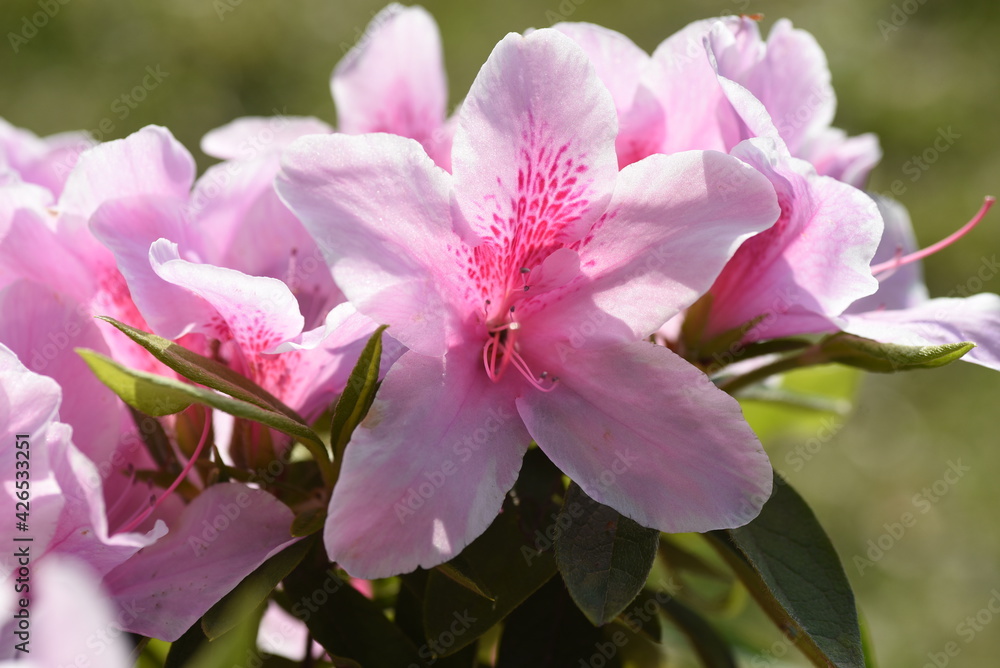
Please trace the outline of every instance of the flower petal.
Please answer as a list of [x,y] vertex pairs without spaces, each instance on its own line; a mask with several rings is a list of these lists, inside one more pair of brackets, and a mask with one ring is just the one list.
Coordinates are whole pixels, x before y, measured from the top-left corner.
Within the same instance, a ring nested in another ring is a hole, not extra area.
[[337,284],[359,311],[381,324],[389,324],[393,335],[414,351],[441,356],[462,325],[455,304],[466,299],[464,288],[453,285],[465,272],[455,251],[462,243],[452,229],[450,180],[446,172],[436,167],[413,140],[379,134],[354,137],[339,135],[298,139],[285,154],[283,169],[277,180],[278,193],[308,229],[330,263]]
[[498,513],[504,497],[514,483],[530,439],[514,409],[515,372],[497,384],[489,381],[482,367],[481,348],[471,346],[450,351],[446,358],[434,358],[408,352],[390,369],[372,407],[346,449],[341,476],[335,487],[326,524],[325,539],[330,558],[343,566],[351,575],[368,579],[412,571],[419,566],[429,568],[452,558],[488,527]]
[[943,298],[931,299],[917,306],[900,310],[878,311],[846,316],[841,321],[842,329],[853,334],[887,343],[918,346],[947,344],[968,341],[976,342],[976,347],[961,359],[1000,371],[1000,296],[988,293],[980,293],[967,298]]
[[177,525],[171,527],[170,533],[107,574],[105,583],[118,606],[138,608],[142,613],[121,625],[128,631],[172,642],[178,638],[200,617],[260,564],[292,542],[289,530],[294,517],[291,510],[268,493],[235,483],[220,483],[207,488],[187,506]]
[[501,248],[534,245],[543,247],[555,241],[573,241],[584,235],[608,205],[618,168],[614,147],[617,130],[617,116],[610,93],[597,76],[585,52],[564,34],[553,30],[538,30],[525,37],[510,33],[496,47],[476,79],[459,113],[459,123],[451,156],[457,202],[477,238],[496,240]]
[[530,394],[517,399],[517,408],[533,438],[554,463],[593,498],[646,526],[669,532],[703,531],[741,526],[754,518],[771,492],[772,473],[768,459],[734,399],[717,389],[705,375],[664,347],[641,341],[621,346],[577,351],[553,367],[560,378],[553,392]]
[[443,65],[441,41],[436,23],[427,11],[418,6],[406,7],[392,3],[374,17],[356,46],[338,63],[331,80],[331,88],[338,114],[338,130],[348,134],[385,132],[415,139],[429,149],[444,122],[447,99],[447,83]]
[[544,331],[567,333],[572,347],[598,347],[613,341],[624,342],[645,338],[706,291],[743,240],[773,224],[779,212],[772,186],[760,173],[738,160],[720,153],[692,151],[669,156],[656,155],[629,166],[620,173],[614,197],[607,214],[580,247],[581,269],[585,278],[571,284],[531,320],[531,327]]
[[201,139],[200,148],[205,154],[223,160],[233,160],[248,161],[260,158],[267,153],[278,153],[294,140],[310,134],[329,134],[334,131],[328,124],[316,118],[278,115],[271,117],[244,117],[236,119],[225,125],[210,131]]

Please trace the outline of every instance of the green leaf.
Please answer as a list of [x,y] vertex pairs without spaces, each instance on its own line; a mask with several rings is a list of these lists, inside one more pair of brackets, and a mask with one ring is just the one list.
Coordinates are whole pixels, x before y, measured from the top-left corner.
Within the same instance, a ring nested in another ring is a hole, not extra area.
[[645,528],[611,508],[589,498],[574,482],[569,488],[557,521],[560,531],[555,543],[557,564],[571,596],[589,620],[597,626],[607,623],[619,615],[643,588],[655,559],[660,535],[658,530]]
[[378,379],[382,349],[382,334],[388,326],[383,325],[379,327],[369,339],[349,377],[347,384],[337,403],[332,419],[331,438],[335,462],[335,466],[338,471],[346,447],[356,427],[365,417],[374,399],[379,383]]
[[[570,666],[589,665],[594,654],[602,658],[600,665],[608,667],[620,665],[617,648],[613,642],[604,640],[602,630],[592,625],[576,606],[560,579],[553,578],[509,615],[505,622],[498,649],[496,668],[562,668]],[[603,647],[606,654],[611,654],[611,661],[600,652]]]
[[712,627],[705,619],[695,612],[675,599],[671,598],[662,601],[662,609],[673,621],[689,640],[702,662],[706,668],[736,668],[737,664],[730,646]]
[[970,341],[943,345],[923,346],[910,346],[882,343],[845,333],[839,333],[826,338],[820,345],[821,352],[829,361],[870,371],[886,373],[916,369],[934,368],[948,364],[962,357],[976,345]]
[[314,639],[334,656],[351,659],[363,666],[395,666],[424,665],[414,645],[399,627],[389,620],[378,606],[360,593],[341,577],[326,559],[322,541],[315,541],[312,550],[284,581],[285,592],[291,605],[291,612],[304,620]]
[[840,668],[863,667],[864,661],[854,596],[841,563],[828,537],[803,499],[779,476],[775,474],[774,491],[757,518],[746,526],[736,529],[711,532],[707,535],[764,610],[778,626],[815,664]]
[[424,600],[424,628],[429,644],[443,637],[454,637],[454,643],[439,654],[444,657],[456,652],[473,642],[517,607],[556,573],[555,562],[551,550],[541,551],[532,547],[537,539],[530,530],[521,529],[515,509],[506,505],[504,510],[484,533],[463,550],[462,557],[476,569],[478,587],[494,593],[495,601],[483,597],[438,570],[429,573]]
[[265,608],[251,603],[251,597],[240,597],[230,601],[228,615],[235,615],[240,611],[244,611],[239,622],[233,629],[215,640],[210,640],[203,634],[201,622],[197,622],[177,641],[173,643],[165,661],[164,668],[215,668],[219,666],[246,665],[251,661],[260,661],[260,656],[256,647],[257,630]]
[[99,316],[99,318],[113,325],[167,366],[189,380],[266,409],[277,411],[300,423],[305,421],[282,402],[252,381],[223,364],[189,350],[165,338],[133,328],[110,317]]
[[[274,589],[301,561],[312,546],[312,540],[302,540],[292,545],[270,558],[244,579],[228,594],[210,608],[202,618],[202,629],[208,640],[214,640],[235,627],[249,615],[258,606],[264,603]],[[235,605],[238,600],[240,605]]]
[[450,561],[435,567],[436,570],[475,593],[490,600],[495,600],[495,595],[489,590],[488,586],[478,574],[472,565],[464,555],[460,554]]
[[77,349],[77,353],[82,357],[96,376],[130,406],[149,415],[156,417],[177,413],[195,403],[218,409],[235,416],[261,423],[312,444],[325,448],[321,440],[307,425],[273,409],[221,394],[170,378],[127,368],[104,355],[85,349]]

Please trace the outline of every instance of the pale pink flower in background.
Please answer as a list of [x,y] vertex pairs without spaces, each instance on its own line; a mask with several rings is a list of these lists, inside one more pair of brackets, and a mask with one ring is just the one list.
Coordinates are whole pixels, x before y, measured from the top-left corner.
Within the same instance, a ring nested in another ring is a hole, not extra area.
[[[306,137],[289,147],[278,182],[279,193],[314,235],[338,240],[322,247],[338,284],[360,312],[385,325],[410,350],[389,370],[366,420],[353,435],[331,503],[325,538],[330,557],[358,577],[379,577],[442,563],[456,554],[491,523],[516,476],[531,439],[592,497],[649,526],[668,531],[698,531],[744,524],[754,517],[771,489],[771,466],[734,400],[708,384],[701,373],[666,349],[643,340],[704,292],[743,239],[770,226],[779,214],[774,192],[765,178],[735,158],[713,151],[654,157],[619,171],[615,148],[617,129],[615,104],[580,48],[557,31],[541,30],[524,37],[509,34],[493,51],[460,111],[453,153],[454,178],[432,163],[419,143],[392,135]],[[440,481],[418,508],[406,505],[414,490],[431,479]]]

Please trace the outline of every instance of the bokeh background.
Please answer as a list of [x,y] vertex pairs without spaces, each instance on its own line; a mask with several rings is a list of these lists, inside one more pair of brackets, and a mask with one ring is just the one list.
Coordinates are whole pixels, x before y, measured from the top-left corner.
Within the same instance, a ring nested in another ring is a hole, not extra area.
[[[845,418],[808,418],[779,433],[760,423],[772,460],[814,507],[844,561],[883,666],[925,666],[952,641],[961,651],[947,665],[971,668],[996,665],[1000,650],[1000,616],[983,609],[1000,602],[1000,438],[1000,374],[959,362],[939,370],[858,379],[854,410]],[[907,188],[899,199],[910,209],[921,244],[930,244],[964,223],[987,194],[1000,195],[1000,38],[1000,3],[983,1],[865,0],[811,3],[770,0],[659,1],[643,0],[563,0],[484,2],[425,0],[442,29],[452,103],[459,101],[495,43],[507,32],[546,26],[559,19],[595,22],[622,31],[648,50],[691,20],[728,13],[762,13],[764,31],[782,15],[814,34],[827,52],[839,101],[836,124],[852,134],[875,131],[886,154],[872,176],[871,189],[883,193],[899,178]],[[73,0],[5,0],[0,7],[0,117],[42,135],[67,130],[105,128],[102,139],[120,138],[150,123],[166,125],[194,152],[202,169],[211,163],[197,148],[202,134],[241,115],[308,114],[335,123],[328,82],[331,70],[383,3],[369,0],[176,0],[132,3]],[[1000,271],[990,266],[1000,252],[1000,211],[968,238],[925,262],[932,295],[1000,290]],[[918,517],[880,558],[860,569],[856,561],[907,511]],[[166,75],[133,109],[119,100],[142,81],[148,66]],[[959,135],[926,169],[914,171],[910,158],[932,148],[939,132]],[[53,15],[41,29],[25,30],[25,20],[46,6]],[[767,656],[752,665],[799,665],[796,656]],[[953,486],[940,482],[953,463],[967,469]],[[821,387],[845,382],[842,373],[809,379]]]

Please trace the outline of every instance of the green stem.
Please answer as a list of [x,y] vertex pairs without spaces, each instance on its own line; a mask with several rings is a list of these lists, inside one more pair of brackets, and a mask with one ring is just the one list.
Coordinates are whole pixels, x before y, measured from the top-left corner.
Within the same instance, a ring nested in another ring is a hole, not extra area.
[[762,381],[772,376],[798,369],[823,363],[827,361],[819,346],[813,345],[799,353],[782,358],[742,375],[723,382],[719,385],[720,389],[732,395],[744,388]]

